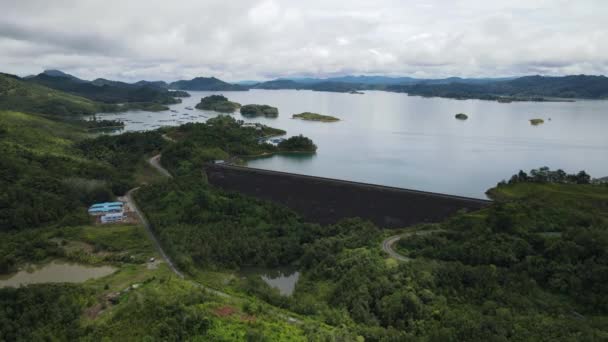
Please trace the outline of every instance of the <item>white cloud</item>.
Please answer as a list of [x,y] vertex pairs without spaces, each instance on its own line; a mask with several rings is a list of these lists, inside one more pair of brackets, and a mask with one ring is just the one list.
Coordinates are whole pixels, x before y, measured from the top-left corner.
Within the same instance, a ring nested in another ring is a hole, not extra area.
[[22,74],[38,73],[45,68],[59,68],[83,78],[101,77],[127,80],[150,79],[170,80],[200,76],[215,76],[229,80],[256,79],[290,75],[382,74],[427,77],[463,76],[501,76],[531,74],[608,73],[608,24],[608,0],[515,0],[509,1],[449,0],[353,0],[347,1],[309,0],[305,2],[293,0],[184,0],[177,2],[162,0],[54,0],[0,0],[0,71]]

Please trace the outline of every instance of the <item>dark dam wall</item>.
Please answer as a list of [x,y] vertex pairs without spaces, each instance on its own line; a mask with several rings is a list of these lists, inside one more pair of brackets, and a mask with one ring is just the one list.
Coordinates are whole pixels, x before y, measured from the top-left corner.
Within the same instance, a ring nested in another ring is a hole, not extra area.
[[242,167],[225,164],[210,164],[205,167],[209,183],[224,190],[235,191],[258,198],[272,201],[290,208],[302,215],[308,221],[323,224],[335,223],[341,219],[349,217],[358,217],[369,220],[382,227],[399,228],[425,222],[439,222],[460,210],[477,210],[489,205],[491,201],[367,184],[324,178]]

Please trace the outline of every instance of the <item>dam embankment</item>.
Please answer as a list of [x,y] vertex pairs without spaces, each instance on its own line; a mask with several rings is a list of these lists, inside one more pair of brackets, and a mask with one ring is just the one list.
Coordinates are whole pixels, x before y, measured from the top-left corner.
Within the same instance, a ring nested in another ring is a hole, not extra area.
[[439,222],[461,210],[477,210],[489,205],[492,201],[369,184],[250,168],[224,164],[208,164],[205,169],[210,184],[223,190],[234,191],[261,199],[268,200],[288,207],[302,215],[308,221],[323,224],[331,224],[348,217],[358,217],[369,220],[382,227],[391,228],[399,228],[426,222]]

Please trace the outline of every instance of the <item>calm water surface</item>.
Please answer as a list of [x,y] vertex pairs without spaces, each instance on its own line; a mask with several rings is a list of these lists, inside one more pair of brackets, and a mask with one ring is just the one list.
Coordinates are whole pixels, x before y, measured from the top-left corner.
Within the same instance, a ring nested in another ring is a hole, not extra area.
[[281,294],[288,296],[292,295],[300,275],[299,271],[289,267],[282,267],[273,269],[261,268],[246,268],[240,271],[241,276],[260,276],[264,282],[265,282],[270,286],[278,289]]
[[[247,92],[190,92],[193,96],[170,108],[179,113],[167,111],[158,113],[138,112],[103,115],[109,118],[127,118],[125,130],[140,130],[153,129],[165,125],[177,125],[191,121],[202,122],[219,113],[196,110],[185,110],[186,106],[194,107],[202,97],[212,94],[222,94],[241,104],[268,104],[279,108],[279,118],[246,119],[237,112],[232,115],[247,122],[259,122],[286,130],[289,135],[303,134],[313,139],[319,151],[313,156],[276,156],[249,161],[248,165],[252,167],[401,187],[428,191],[483,198],[486,190],[521,169],[527,170],[543,166],[574,172],[584,169],[595,177],[608,176],[608,101],[579,101],[571,103],[541,103],[527,102],[503,104],[489,101],[412,97],[403,94],[375,91],[370,91],[362,95],[322,92],[287,90],[255,90]],[[342,121],[335,123],[309,122],[291,119],[291,114],[310,111],[339,117]],[[530,118],[543,118],[545,123],[538,126],[529,125]],[[470,118],[465,121],[455,120],[454,114],[465,112]]]
[[72,263],[68,263],[60,261],[53,261],[51,263],[31,269],[23,270],[13,274],[5,275],[0,275],[0,288],[5,287],[17,287],[23,285],[42,283],[60,283],[64,282],[71,283],[81,283],[87,280],[102,277],[113,273],[116,269],[109,266],[91,266]]

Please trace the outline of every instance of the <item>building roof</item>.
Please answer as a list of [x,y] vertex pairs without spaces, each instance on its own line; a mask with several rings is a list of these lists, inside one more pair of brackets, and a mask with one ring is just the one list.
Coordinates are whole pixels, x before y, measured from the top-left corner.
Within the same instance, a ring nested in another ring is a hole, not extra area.
[[122,206],[125,204],[122,202],[106,202],[104,203],[98,203],[94,204],[89,208],[95,208],[109,206]]
[[108,219],[109,218],[117,218],[122,217],[125,215],[122,212],[120,213],[109,213],[105,215],[102,216],[102,220],[104,218]]
[[89,207],[89,212],[95,212],[106,211],[112,209],[121,209],[124,205],[124,203],[120,202],[107,202],[105,203],[96,203]]

